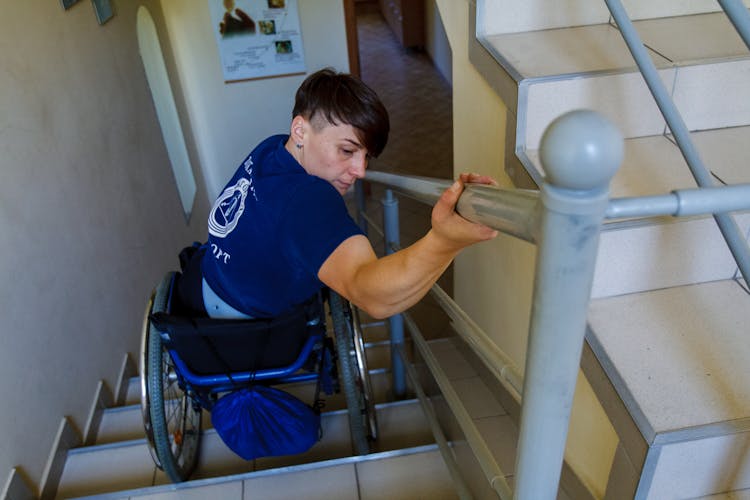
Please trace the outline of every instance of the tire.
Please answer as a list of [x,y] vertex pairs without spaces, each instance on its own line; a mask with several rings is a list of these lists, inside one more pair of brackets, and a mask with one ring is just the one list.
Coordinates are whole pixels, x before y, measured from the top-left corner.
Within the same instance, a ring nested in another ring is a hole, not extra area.
[[351,320],[354,349],[359,379],[361,381],[366,410],[366,421],[368,433],[368,438],[371,442],[377,440],[378,436],[378,428],[376,414],[374,394],[370,378],[369,373],[364,342],[359,315],[359,311],[350,303]]
[[170,289],[175,276],[175,272],[170,272],[163,279],[155,291],[149,304],[144,322],[141,367],[141,392],[144,423],[151,453],[157,466],[162,469],[173,482],[181,482],[188,478],[197,464],[201,435],[201,409],[180,385],[171,357],[163,344],[159,332],[153,327],[148,319],[149,314],[155,312],[166,312]]
[[370,441],[377,437],[377,425],[375,421],[375,409],[372,398],[366,366],[358,362],[355,333],[359,331],[359,327],[353,328],[353,316],[348,302],[331,290],[329,302],[331,313],[338,359],[340,384],[343,388],[346,400],[351,434],[354,450],[357,455],[367,455],[370,451]]

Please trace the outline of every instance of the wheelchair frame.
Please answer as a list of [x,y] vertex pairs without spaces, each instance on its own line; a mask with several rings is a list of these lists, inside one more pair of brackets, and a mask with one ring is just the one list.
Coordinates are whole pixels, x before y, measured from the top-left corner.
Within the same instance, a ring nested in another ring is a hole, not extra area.
[[[304,344],[295,361],[286,366],[233,373],[203,375],[193,371],[176,350],[165,345],[170,342],[169,334],[158,330],[150,318],[151,314],[171,311],[173,291],[178,273],[168,272],[153,292],[147,306],[143,323],[140,366],[141,404],[144,426],[150,452],[156,465],[166,473],[173,482],[185,481],[190,476],[198,461],[202,431],[202,409],[210,410],[220,394],[258,383],[269,385],[316,380],[321,376],[327,348],[323,339],[327,336],[324,312],[320,320],[323,324],[319,334],[311,334]],[[355,453],[361,455],[369,453],[371,442],[378,438],[374,401],[364,351],[364,346],[357,310],[347,301],[329,289],[328,302],[332,320],[335,347],[334,356],[339,371],[333,370],[335,388],[343,387],[346,399],[352,440]],[[302,369],[317,354],[314,366],[321,368],[316,372]]]

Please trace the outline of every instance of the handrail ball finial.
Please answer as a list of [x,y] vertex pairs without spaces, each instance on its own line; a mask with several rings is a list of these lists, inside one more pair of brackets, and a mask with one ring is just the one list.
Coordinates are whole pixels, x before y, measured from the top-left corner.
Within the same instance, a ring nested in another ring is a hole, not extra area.
[[574,110],[559,116],[546,129],[541,140],[540,157],[548,182],[559,187],[574,190],[595,190],[606,188],[622,162],[624,151],[624,143],[622,135],[612,122],[600,114],[590,110]]

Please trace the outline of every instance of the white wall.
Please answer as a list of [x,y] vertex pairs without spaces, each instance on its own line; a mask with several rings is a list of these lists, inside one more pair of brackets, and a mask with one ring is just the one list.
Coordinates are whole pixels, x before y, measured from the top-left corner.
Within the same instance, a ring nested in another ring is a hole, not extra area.
[[[0,392],[2,399],[0,406],[0,480],[3,484],[12,466],[19,466],[38,484],[57,429],[64,414],[82,429],[98,381],[103,378],[112,389],[124,355],[137,352],[143,312],[149,291],[166,269],[176,266],[178,247],[205,234],[205,216],[186,224],[137,48],[135,14],[139,5],[148,6],[161,33],[165,32],[162,14],[157,0],[114,1],[116,16],[102,27],[97,24],[90,2],[81,1],[66,13],[58,1],[28,0],[4,3],[0,23],[0,253]],[[200,187],[194,211],[207,212],[206,194]]]
[[[209,14],[208,1],[161,0],[167,22],[192,123],[210,199],[216,197],[244,158],[256,144],[269,135],[288,132],[295,92],[305,75],[291,76],[230,83],[224,83],[215,36]],[[328,65],[344,72],[349,70],[342,0],[298,0],[306,66],[309,74]]]
[[436,0],[425,0],[425,49],[432,60],[434,65],[443,78],[451,85],[452,80],[452,58],[451,49],[436,2]]

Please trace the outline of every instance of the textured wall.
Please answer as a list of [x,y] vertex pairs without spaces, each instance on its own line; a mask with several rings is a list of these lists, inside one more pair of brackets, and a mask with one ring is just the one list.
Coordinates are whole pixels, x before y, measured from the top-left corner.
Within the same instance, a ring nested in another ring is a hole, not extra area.
[[[205,215],[186,224],[137,48],[135,15],[139,4],[148,6],[163,37],[166,33],[160,7],[157,1],[113,2],[117,16],[99,27],[89,2],[80,2],[67,12],[56,1],[32,0],[4,3],[0,23],[0,265],[0,303],[2,322],[0,333],[0,428],[5,429],[0,448],[0,482],[18,464],[38,484],[61,417],[68,415],[82,429],[98,381],[103,378],[112,389],[125,352],[137,353],[144,305],[152,287],[166,269],[177,265],[176,252],[181,245],[205,234]],[[196,172],[199,189],[193,213],[206,213],[206,197],[200,172]],[[165,54],[169,53],[168,40],[164,40]]]
[[[136,362],[143,311],[149,292],[165,271],[178,265],[176,254],[183,244],[205,238],[208,204],[252,146],[268,134],[288,132],[293,95],[304,75],[224,84],[206,3],[169,0],[113,1],[116,17],[99,27],[89,2],[82,1],[65,12],[57,1],[29,0],[6,4],[0,20],[0,300],[3,324],[0,334],[0,427],[8,429],[0,447],[0,481],[4,482],[12,466],[18,465],[38,484],[60,420],[67,414],[82,429],[99,379],[113,386],[126,351]],[[141,5],[147,7],[156,24],[198,187],[189,225],[185,220],[138,51],[135,14]],[[308,72],[327,66],[348,71],[342,2],[338,0],[300,1],[301,26]]]

